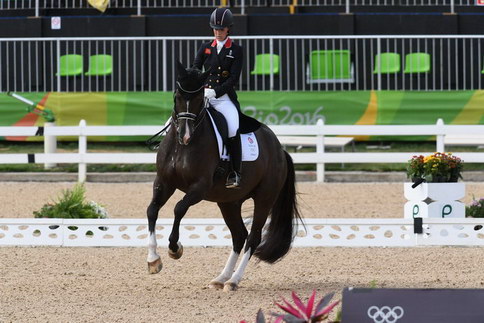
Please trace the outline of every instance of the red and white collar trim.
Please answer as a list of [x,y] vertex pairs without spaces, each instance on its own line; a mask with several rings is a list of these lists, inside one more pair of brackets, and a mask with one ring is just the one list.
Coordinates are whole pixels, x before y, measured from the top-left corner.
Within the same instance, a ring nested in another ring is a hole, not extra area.
[[[226,41],[224,45],[225,48],[230,48],[232,46],[232,42],[231,38],[227,37]],[[215,38],[211,44],[211,47],[216,47],[217,45],[217,41]]]

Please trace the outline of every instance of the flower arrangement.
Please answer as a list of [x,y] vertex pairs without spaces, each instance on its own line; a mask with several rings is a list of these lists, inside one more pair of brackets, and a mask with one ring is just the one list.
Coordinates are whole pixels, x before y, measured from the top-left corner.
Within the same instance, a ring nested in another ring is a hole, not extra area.
[[[339,304],[339,301],[336,301],[331,304],[329,304],[335,293],[330,293],[322,297],[317,304],[315,304],[316,298],[316,291],[314,289],[306,305],[304,304],[296,293],[292,292],[292,298],[294,305],[282,297],[283,304],[275,303],[278,307],[286,312],[286,314],[272,313],[272,315],[275,319],[274,323],[290,322],[307,323],[314,323],[326,321],[329,315],[335,306]],[[256,319],[256,323],[265,323],[266,321],[261,309],[259,310]],[[340,322],[340,318],[335,321],[332,323]],[[244,320],[239,323],[248,323]]]
[[415,183],[420,183],[424,181],[429,182],[457,182],[459,178],[462,179],[463,161],[458,157],[451,154],[453,153],[444,153],[436,152],[436,153],[426,156],[421,155],[412,157],[407,164],[407,177],[411,179]]
[[62,196],[58,198],[58,200],[53,203],[44,204],[40,210],[32,212],[36,218],[99,218],[103,219],[109,217],[105,209],[105,208],[93,201],[85,203],[85,187],[81,184],[76,184],[72,190],[67,189],[62,191]]
[[467,205],[465,209],[465,213],[466,217],[480,218],[484,218],[484,198],[479,198],[481,199],[477,200],[473,197],[473,199],[470,205]]

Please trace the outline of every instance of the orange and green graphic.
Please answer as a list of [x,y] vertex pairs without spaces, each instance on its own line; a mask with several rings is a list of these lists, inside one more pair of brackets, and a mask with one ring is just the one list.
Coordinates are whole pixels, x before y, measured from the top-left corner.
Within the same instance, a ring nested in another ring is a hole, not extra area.
[[[239,99],[243,112],[267,124],[291,124],[298,125],[315,123],[319,118],[323,118],[326,124],[338,125],[359,124],[403,125],[410,124],[434,124],[438,118],[442,118],[446,124],[484,124],[484,91],[477,91],[356,91],[300,92],[239,92]],[[173,107],[173,92],[93,92],[89,93],[81,92],[74,93],[52,92],[50,93],[18,93],[24,97],[51,110],[58,126],[69,126],[78,125],[81,119],[85,119],[88,125],[163,125],[171,114]],[[0,93],[0,126],[23,125],[41,126],[44,122],[43,118],[27,111],[25,103],[18,101],[4,93]],[[126,140],[126,138],[111,138],[90,138],[90,140]],[[15,140],[41,140],[33,137],[21,138]],[[13,139],[0,137],[0,141]],[[364,140],[373,138],[363,137],[357,139]],[[423,139],[421,137],[405,139]]]

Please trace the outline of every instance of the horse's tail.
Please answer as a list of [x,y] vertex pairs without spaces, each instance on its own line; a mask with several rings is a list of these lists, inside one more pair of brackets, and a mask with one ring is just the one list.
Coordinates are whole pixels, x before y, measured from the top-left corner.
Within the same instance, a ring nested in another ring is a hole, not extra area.
[[254,254],[257,257],[261,260],[269,263],[273,263],[282,258],[289,250],[293,240],[297,232],[297,222],[302,221],[297,202],[297,196],[295,184],[295,171],[293,162],[291,157],[288,153],[284,151],[287,163],[287,173],[286,180],[272,209],[271,216],[271,220],[267,231],[264,235],[263,241]]

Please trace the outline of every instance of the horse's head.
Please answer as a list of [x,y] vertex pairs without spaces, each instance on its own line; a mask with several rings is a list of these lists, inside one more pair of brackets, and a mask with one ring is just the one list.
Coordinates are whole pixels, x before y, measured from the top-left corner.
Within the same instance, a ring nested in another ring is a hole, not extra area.
[[201,117],[204,106],[204,90],[206,78],[208,77],[209,71],[203,73],[197,69],[187,69],[179,62],[177,62],[177,88],[175,94],[174,119],[177,131],[178,140],[181,145],[188,145]]

